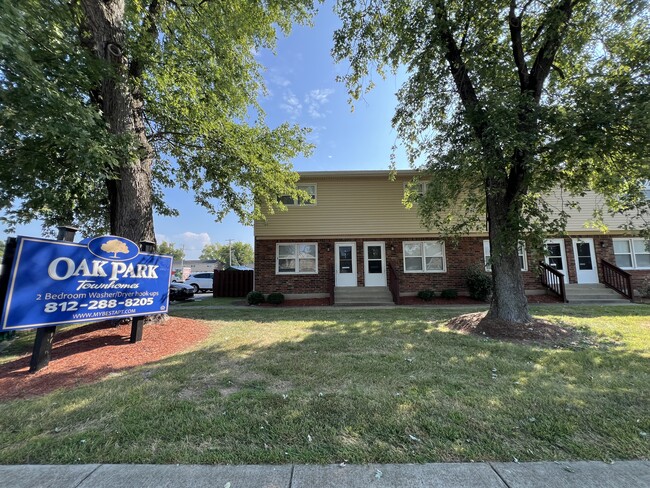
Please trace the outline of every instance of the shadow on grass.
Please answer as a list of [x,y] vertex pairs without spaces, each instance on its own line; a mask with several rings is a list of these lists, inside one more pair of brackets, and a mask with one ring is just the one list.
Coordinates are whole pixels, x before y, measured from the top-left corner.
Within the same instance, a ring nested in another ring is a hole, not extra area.
[[[443,329],[444,322],[459,311],[418,310],[416,314],[390,310],[320,311],[315,315],[298,310],[219,311],[211,342],[198,351],[177,355],[93,385],[0,406],[0,452],[4,462],[66,463],[73,462],[235,463],[431,462],[438,461],[572,459],[618,459],[647,458],[650,448],[646,432],[650,431],[650,361],[646,356],[620,348],[553,349],[507,343],[456,334]],[[600,316],[613,318],[615,311],[601,311]],[[204,311],[185,315],[206,318]],[[571,318],[569,307],[562,314]]]

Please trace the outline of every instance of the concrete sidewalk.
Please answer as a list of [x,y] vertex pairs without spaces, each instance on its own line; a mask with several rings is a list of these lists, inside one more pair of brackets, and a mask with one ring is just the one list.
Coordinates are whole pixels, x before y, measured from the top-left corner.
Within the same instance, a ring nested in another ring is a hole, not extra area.
[[0,488],[138,488],[142,487],[161,488],[181,487],[204,488],[394,488],[446,488],[451,487],[492,488],[606,488],[650,488],[650,461],[623,461],[610,464],[592,461],[573,462],[487,463],[398,464],[348,465],[256,465],[252,466],[152,465],[0,465]]

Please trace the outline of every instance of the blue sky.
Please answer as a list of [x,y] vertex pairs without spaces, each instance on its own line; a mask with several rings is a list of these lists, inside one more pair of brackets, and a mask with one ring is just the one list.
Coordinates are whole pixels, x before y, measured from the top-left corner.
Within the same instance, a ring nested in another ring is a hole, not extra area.
[[[266,123],[273,127],[287,121],[313,129],[309,140],[317,146],[311,156],[293,161],[295,170],[304,171],[385,169],[389,167],[391,147],[398,141],[390,123],[396,103],[395,95],[400,83],[396,77],[390,76],[384,81],[375,75],[373,79],[377,86],[364,99],[355,103],[354,112],[350,107],[345,86],[336,82],[336,76],[345,73],[349,66],[345,63],[335,64],[330,54],[333,33],[341,21],[331,12],[331,5],[324,5],[315,19],[313,27],[295,26],[289,36],[279,38],[275,55],[266,51],[258,53],[258,60],[267,68],[264,74],[269,94],[260,101],[267,116]],[[204,245],[218,243],[225,244],[228,238],[253,244],[253,229],[240,224],[235,216],[230,214],[220,223],[214,222],[213,218],[194,202],[190,194],[170,188],[166,193],[167,201],[180,211],[180,216],[172,218],[155,215],[155,228],[158,241],[167,241],[185,249],[187,259],[197,259]],[[39,222],[17,228],[17,234],[37,236],[42,235]],[[397,167],[403,169],[408,167],[402,151],[398,151]]]

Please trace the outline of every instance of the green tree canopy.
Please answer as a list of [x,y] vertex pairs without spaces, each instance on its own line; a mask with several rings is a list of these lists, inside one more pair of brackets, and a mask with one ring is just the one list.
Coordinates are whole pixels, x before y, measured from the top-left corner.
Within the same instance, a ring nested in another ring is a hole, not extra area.
[[312,0],[271,0],[266,2],[185,0],[179,2],[168,0],[83,0],[70,2],[61,0],[0,0],[0,149],[4,161],[0,168],[0,207],[5,213],[5,224],[13,225],[41,218],[46,226],[70,222],[93,234],[105,229],[136,241],[154,239],[152,206],[162,215],[177,214],[163,199],[162,188],[175,186],[185,190],[218,220],[232,209],[245,224],[261,216],[260,210],[278,208],[278,195],[297,193],[290,161],[298,155],[310,152],[305,129],[287,124],[269,128],[256,98],[265,91],[257,51],[274,47],[277,33],[289,31],[293,22],[307,23],[313,12]]
[[579,0],[526,1],[430,0],[387,0],[374,2],[339,0],[336,7],[344,23],[335,35],[334,57],[349,60],[352,69],[341,79],[347,83],[352,100],[357,99],[372,86],[371,74],[405,67],[408,78],[399,91],[393,124],[405,145],[411,164],[422,164],[422,177],[429,181],[427,194],[418,202],[422,221],[446,234],[458,235],[484,227],[487,213],[492,254],[493,299],[489,315],[511,322],[530,321],[517,254],[517,242],[525,239],[537,247],[545,234],[561,232],[566,221],[565,208],[553,214],[543,195],[558,186],[578,195],[591,188],[605,194],[612,212],[643,207],[642,182],[650,177],[650,34],[647,2],[640,0],[585,1]]
[[185,253],[184,249],[180,249],[176,248],[174,243],[170,243],[163,241],[157,245],[157,253],[161,254],[170,255],[177,261],[185,259]]
[[238,241],[230,243],[232,245],[222,245],[217,243],[204,246],[199,259],[206,260],[210,260],[215,259],[220,261],[229,266],[232,258],[232,265],[234,266],[250,264],[254,262],[254,253],[253,248],[250,244]]

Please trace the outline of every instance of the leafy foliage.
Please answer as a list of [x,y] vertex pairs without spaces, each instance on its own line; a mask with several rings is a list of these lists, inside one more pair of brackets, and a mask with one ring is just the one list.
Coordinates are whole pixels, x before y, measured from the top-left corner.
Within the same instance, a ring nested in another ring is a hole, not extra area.
[[222,245],[217,243],[204,246],[199,259],[206,260],[218,260],[226,264],[229,264],[232,256],[232,266],[247,265],[253,263],[254,259],[254,253],[253,248],[250,244],[238,241],[236,242],[232,242],[231,245]]
[[284,302],[285,298],[283,294],[279,292],[274,292],[269,294],[266,298],[266,302],[267,302],[271,304],[278,305]]
[[28,1],[18,3],[7,0],[0,0],[0,144],[3,160],[0,170],[0,205],[6,212],[6,224],[24,224],[35,218],[42,218],[45,228],[71,222],[80,217],[99,233],[107,233],[106,218],[107,203],[104,180],[113,178],[126,142],[109,134],[101,117],[90,99],[90,94],[104,71],[78,41],[79,12],[74,12],[62,2]]
[[650,278],[645,278],[642,282],[640,286],[638,291],[641,297],[646,298],[650,298]]
[[446,299],[456,299],[458,296],[458,291],[455,289],[445,289],[440,292],[440,297]]
[[249,305],[257,305],[264,302],[265,301],[264,296],[261,292],[257,291],[252,291],[248,293],[246,298]]
[[[543,232],[555,233],[563,228],[567,218],[562,209],[550,209],[543,195],[560,185],[576,195],[593,188],[609,196],[607,203],[613,211],[626,210],[633,206],[647,207],[641,193],[643,180],[650,177],[649,151],[650,147],[650,28],[646,1],[616,2],[479,2],[472,0],[417,2],[398,0],[370,3],[353,0],[340,0],[336,6],[344,25],[335,35],[334,55],[338,60],[349,59],[351,70],[339,79],[347,83],[353,101],[372,87],[371,74],[374,68],[382,75],[405,65],[409,77],[397,94],[399,102],[393,121],[413,166],[421,163],[428,183],[427,195],[419,201],[419,213],[427,225],[457,236],[484,223],[486,182],[491,178],[522,177],[523,186],[513,201],[516,237]],[[557,49],[545,77],[539,71],[545,56],[551,56],[551,49]],[[515,155],[525,151],[524,168],[516,168]],[[450,68],[450,57],[462,63],[460,74]],[[532,93],[523,84],[540,75]],[[415,192],[410,192],[409,203],[417,199]]]
[[[419,197],[415,191],[407,191],[407,205],[418,202],[418,211],[425,225],[451,237],[485,229],[485,215],[489,226],[495,296],[490,313],[508,321],[526,322],[529,318],[517,256],[517,242],[526,241],[530,249],[539,249],[545,235],[561,233],[567,223],[567,211],[574,203],[570,197],[593,189],[606,196],[607,208],[598,209],[591,224],[603,228],[602,216],[607,211],[628,213],[630,226],[647,225],[648,204],[642,194],[643,181],[650,179],[650,29],[647,0],[581,1],[574,0],[489,2],[473,0],[388,0],[381,2],[338,0],[336,8],[344,24],[335,34],[334,57],[350,61],[350,70],[339,79],[346,83],[352,100],[359,99],[372,85],[372,74],[405,68],[409,77],[398,91],[398,105],[392,122],[406,149],[410,164],[422,167],[420,178],[428,181],[426,196]],[[553,208],[546,195],[559,188],[565,201],[561,208]]]
[[422,290],[417,293],[417,297],[425,301],[430,301],[435,297],[435,293],[434,290],[428,289],[424,290]]
[[470,297],[477,300],[486,301],[488,300],[492,292],[492,280],[489,274],[485,272],[482,265],[479,263],[470,266],[465,272],[465,277],[466,285],[468,289]]
[[173,243],[169,243],[165,241],[163,241],[157,245],[157,253],[167,255],[171,255],[174,260],[183,260],[185,257],[185,253],[184,249],[177,249]]
[[4,160],[0,170],[0,206],[5,212],[5,221],[9,226],[40,218],[46,226],[74,222],[84,230],[107,230],[109,204],[105,181],[117,178],[117,169],[140,159],[142,148],[131,134],[112,135],[100,107],[98,89],[105,82],[122,84],[143,106],[135,110],[145,123],[146,137],[155,152],[153,175],[154,204],[161,215],[178,214],[163,201],[162,188],[176,186],[193,194],[196,202],[219,219],[232,209],[245,224],[281,206],[276,197],[285,194],[298,195],[290,161],[298,155],[310,153],[305,137],[308,130],[286,124],[269,128],[256,99],[265,89],[256,52],[273,48],[278,32],[288,33],[293,22],[307,23],[313,12],[312,0],[253,2],[234,0],[224,3],[189,0],[183,2],[140,0],[126,2],[123,45],[118,46],[128,65],[124,73],[115,72],[92,53],[85,2],[30,0],[18,3],[7,0],[0,0],[0,143]]

